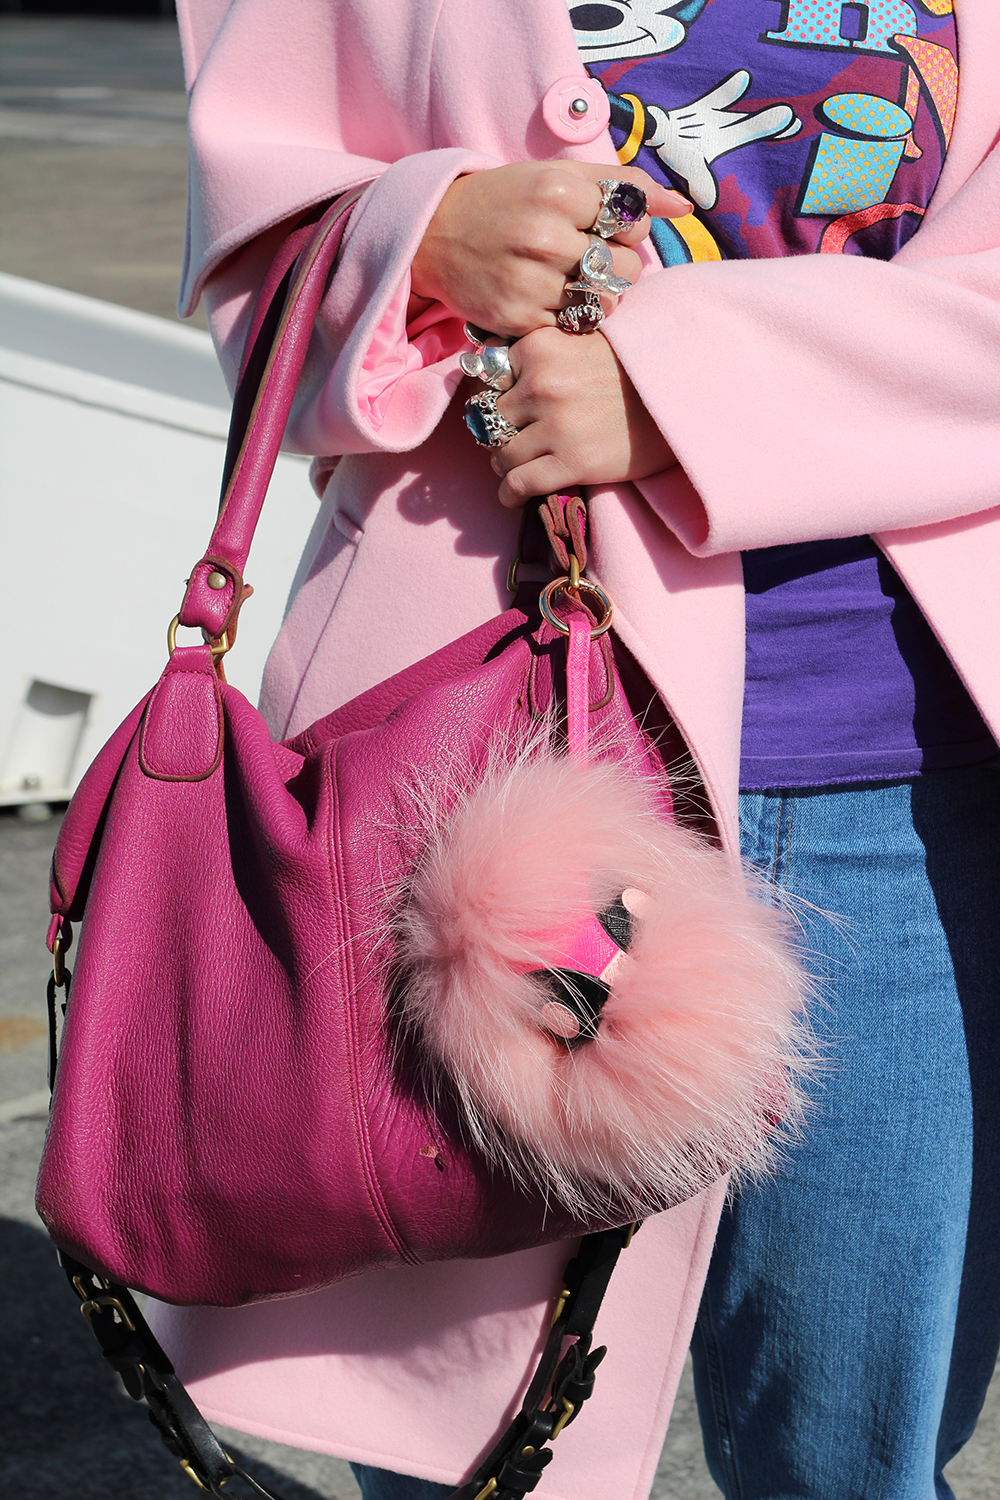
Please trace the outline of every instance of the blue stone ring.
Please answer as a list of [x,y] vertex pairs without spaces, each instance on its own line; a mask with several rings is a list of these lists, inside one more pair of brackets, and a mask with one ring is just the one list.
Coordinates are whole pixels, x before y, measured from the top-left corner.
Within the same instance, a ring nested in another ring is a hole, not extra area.
[[464,406],[464,420],[478,445],[493,448],[502,447],[520,431],[497,410],[497,402],[500,392],[489,389],[472,397]]
[[597,182],[602,194],[602,206],[591,231],[605,239],[630,228],[644,217],[648,207],[646,195],[640,188],[628,181],[606,179]]

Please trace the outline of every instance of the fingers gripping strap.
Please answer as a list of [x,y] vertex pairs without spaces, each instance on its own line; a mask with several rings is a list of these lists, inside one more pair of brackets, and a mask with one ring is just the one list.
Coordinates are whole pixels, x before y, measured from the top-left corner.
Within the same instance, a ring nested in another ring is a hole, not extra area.
[[[351,210],[365,189],[360,187],[339,198],[323,215],[296,261],[280,280],[268,308],[250,326],[259,330],[257,340],[244,365],[244,375],[234,403],[227,468],[228,478],[215,528],[204,556],[193,570],[179,615],[180,624],[201,628],[211,640],[232,629],[246,593],[242,574],[285,429],[317,315]],[[244,380],[251,380],[260,368],[260,377],[248,412],[243,394]],[[271,341],[267,342],[274,319],[269,314],[276,303],[282,308]],[[268,352],[262,362],[256,348],[261,342]]]

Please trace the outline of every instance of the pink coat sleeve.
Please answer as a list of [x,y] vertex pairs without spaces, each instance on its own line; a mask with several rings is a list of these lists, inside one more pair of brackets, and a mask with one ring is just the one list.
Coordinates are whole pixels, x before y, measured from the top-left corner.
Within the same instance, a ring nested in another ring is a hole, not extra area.
[[[424,442],[442,416],[461,378],[456,354],[467,346],[461,321],[436,302],[406,327],[410,264],[440,197],[458,174],[498,164],[475,153],[451,149],[417,154],[392,165],[379,164],[379,174],[352,213],[339,263],[321,310],[288,432],[287,445],[294,450],[320,455],[409,450]],[[212,332],[230,388],[234,385],[254,298],[287,227],[282,225],[266,230],[207,276],[203,290]]]
[[287,0],[279,7],[256,0],[180,0],[178,8],[190,95],[191,171],[188,238],[180,302],[181,313],[189,312],[204,293],[212,331],[230,385],[235,379],[254,296],[286,226],[307,207],[363,183],[372,183],[354,213],[323,311],[289,432],[289,446],[314,454],[407,450],[421,444],[439,420],[460,378],[456,355],[465,345],[459,321],[434,306],[408,331],[405,326],[410,263],[441,197],[457,175],[501,164],[498,158],[458,146],[421,150],[435,135],[428,122],[434,106],[427,66],[428,6],[408,8],[401,24],[380,22],[377,8],[351,0],[321,8],[306,0]]
[[691,552],[700,557],[780,543],[912,528],[989,510],[1000,501],[1000,152],[994,154],[892,263],[835,254],[678,266],[647,276],[625,297],[604,327],[610,342],[677,455],[680,466],[639,484],[644,496]]

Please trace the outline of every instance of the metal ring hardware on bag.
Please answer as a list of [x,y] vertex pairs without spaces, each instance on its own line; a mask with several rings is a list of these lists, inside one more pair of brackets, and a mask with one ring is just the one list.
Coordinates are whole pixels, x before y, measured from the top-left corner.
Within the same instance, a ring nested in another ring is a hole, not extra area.
[[[569,575],[554,580],[543,589],[539,597],[539,606],[545,621],[562,634],[569,635],[570,629],[568,623],[555,613],[553,602],[560,593],[578,597],[581,593],[591,596],[599,602],[603,612],[598,624],[591,629],[590,638],[594,640],[606,634],[611,626],[613,618],[613,605],[607,593],[593,581],[578,577],[575,584]],[[577,560],[572,557],[571,566]]]
[[[223,632],[216,640],[210,643],[212,657],[214,661],[220,660],[230,649],[227,632]],[[167,639],[168,653],[172,656],[176,646],[177,631],[180,623],[180,615],[175,615],[168,626]]]

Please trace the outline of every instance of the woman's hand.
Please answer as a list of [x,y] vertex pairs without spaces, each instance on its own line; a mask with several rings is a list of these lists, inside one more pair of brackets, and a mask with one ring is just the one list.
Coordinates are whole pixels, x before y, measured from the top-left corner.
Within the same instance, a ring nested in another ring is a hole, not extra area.
[[493,469],[503,478],[498,497],[508,507],[520,507],[532,496],[552,493],[580,484],[589,485],[643,478],[673,465],[677,459],[640,399],[633,385],[602,332],[577,337],[555,328],[542,328],[524,337],[510,349],[511,369],[517,378],[514,387],[498,399],[497,408],[507,420],[520,429],[516,437],[492,454]]
[[[566,281],[576,273],[603,198],[597,181],[610,178],[632,181],[646,193],[650,212],[659,217],[680,217],[692,207],[682,196],[661,186],[639,168],[561,161],[516,163],[459,177],[448,189],[428,227],[411,267],[411,288],[417,298],[439,300],[465,320],[504,337],[519,337],[540,328],[554,326],[556,312],[570,300],[565,294]],[[614,275],[635,281],[642,263],[632,247],[648,235],[651,220],[647,214],[639,223],[608,241],[614,261]]]

